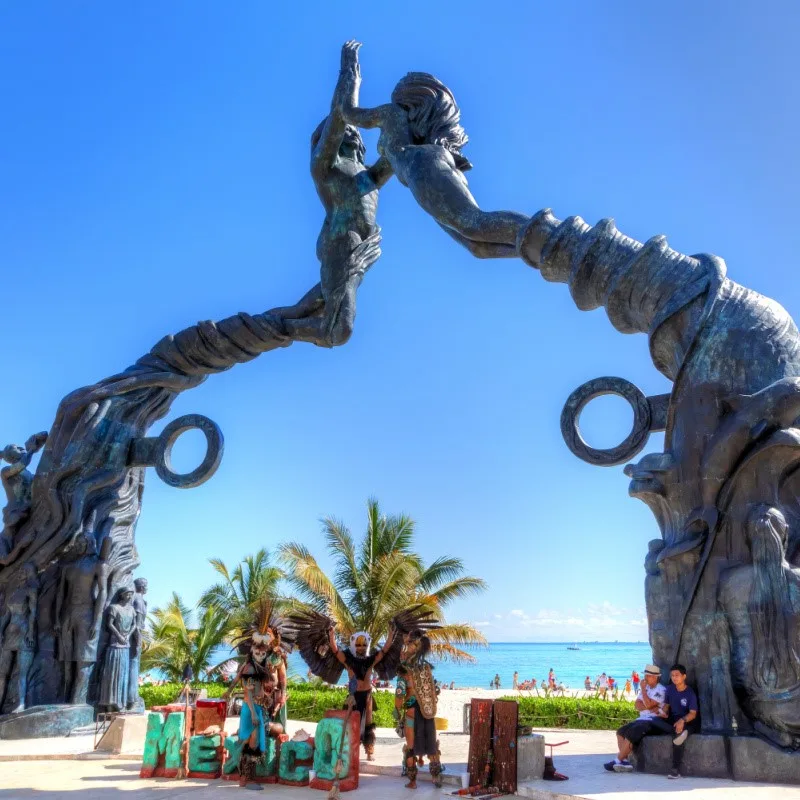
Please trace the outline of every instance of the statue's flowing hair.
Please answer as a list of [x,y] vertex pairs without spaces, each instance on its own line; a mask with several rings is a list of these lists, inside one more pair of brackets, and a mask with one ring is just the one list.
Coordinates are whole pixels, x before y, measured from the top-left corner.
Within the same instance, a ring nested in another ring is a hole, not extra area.
[[789,621],[792,615],[790,589],[786,574],[789,566],[785,559],[785,551],[787,540],[787,523],[782,513],[776,508],[762,505],[755,510],[748,521],[746,537],[751,551],[754,573],[754,579],[748,603],[748,609],[753,631],[753,676],[755,683],[760,689],[769,691],[784,688],[787,677],[793,681],[799,678],[800,659],[790,636]]
[[410,130],[415,144],[436,144],[444,147],[452,153],[459,169],[465,171],[471,168],[470,162],[463,156],[461,149],[468,141],[468,137],[460,123],[460,110],[454,96],[447,86],[432,75],[421,72],[410,72],[396,84],[391,96],[392,103],[400,106],[407,112]]

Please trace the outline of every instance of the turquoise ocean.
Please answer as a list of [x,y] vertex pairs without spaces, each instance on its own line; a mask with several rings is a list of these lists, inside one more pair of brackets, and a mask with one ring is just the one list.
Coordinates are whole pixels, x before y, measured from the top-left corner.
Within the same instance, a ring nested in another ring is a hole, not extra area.
[[[520,681],[536,677],[537,683],[547,676],[550,667],[555,671],[557,679],[571,689],[582,689],[587,674],[593,681],[602,672],[624,682],[634,669],[641,673],[652,657],[650,644],[640,643],[586,643],[492,643],[486,648],[471,651],[476,660],[473,664],[435,663],[435,675],[438,680],[448,683],[454,681],[457,688],[479,687],[488,688],[496,673],[500,675],[502,688],[511,688],[514,671],[518,671]],[[290,671],[298,677],[304,677],[308,670],[298,653],[293,653],[289,660]],[[577,646],[578,650],[567,649]]]

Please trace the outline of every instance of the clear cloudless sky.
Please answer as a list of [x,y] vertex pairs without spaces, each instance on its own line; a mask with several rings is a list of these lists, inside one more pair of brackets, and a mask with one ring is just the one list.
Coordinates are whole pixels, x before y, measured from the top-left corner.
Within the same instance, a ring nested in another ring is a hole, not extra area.
[[[686,253],[713,252],[725,258],[731,278],[777,299],[800,316],[797,262],[800,4],[792,2],[465,2],[454,4],[203,2],[32,2],[0,9],[0,261],[3,271],[1,445],[50,426],[62,395],[127,367],[163,336],[196,322],[294,302],[319,279],[314,244],[324,216],[308,172],[309,137],[329,106],[344,40],[362,40],[363,104],[387,102],[394,83],[409,69],[433,72],[452,88],[460,104],[472,163],[469,184],[482,207],[533,212],[550,205],[561,218],[578,213],[592,223],[612,215],[622,231],[641,240],[665,232],[672,246]],[[169,418],[196,411],[217,420],[226,438],[224,460],[214,479],[193,490],[170,489],[149,473],[136,542],[155,606],[176,590],[192,605],[213,578],[209,556],[235,562],[258,548],[294,538],[321,552],[320,517],[333,514],[360,533],[367,496],[377,496],[386,512],[408,512],[418,523],[419,550],[428,559],[450,552],[490,583],[489,593],[454,605],[451,616],[481,624],[490,640],[644,640],[643,557],[658,528],[644,504],[628,498],[622,468],[593,468],[570,455],[559,434],[560,409],[571,390],[592,377],[620,374],[651,394],[670,390],[649,360],[646,337],[618,335],[602,311],[578,313],[565,286],[548,283],[520,261],[477,261],[443,234],[395,179],[382,192],[379,211],[384,254],[361,285],[355,333],[347,346],[330,351],[299,343],[217,376],[176,400]],[[585,411],[586,439],[607,447],[624,438],[631,415],[622,401],[607,398]],[[199,440],[189,433],[176,448],[177,467],[188,470],[201,458]]]

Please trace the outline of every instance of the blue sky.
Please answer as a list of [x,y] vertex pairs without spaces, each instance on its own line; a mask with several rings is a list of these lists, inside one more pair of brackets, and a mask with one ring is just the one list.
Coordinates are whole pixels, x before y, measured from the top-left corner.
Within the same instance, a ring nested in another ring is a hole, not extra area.
[[[342,41],[362,40],[363,103],[385,103],[396,80],[409,70],[431,71],[453,88],[469,135],[470,187],[483,208],[579,214],[592,223],[611,215],[624,233],[642,239],[663,232],[678,251],[715,253],[726,259],[730,276],[800,312],[795,250],[800,172],[796,146],[800,104],[797,3],[466,3],[415,10],[362,5],[171,2],[6,4],[0,13],[0,79],[5,112],[0,134],[0,259],[3,265],[2,438],[17,442],[50,424],[63,394],[125,368],[169,331],[243,310],[255,313],[296,300],[319,279],[314,247],[323,215],[308,173],[308,139],[330,104]],[[657,528],[646,506],[628,498],[623,470],[590,467],[569,454],[559,434],[559,414],[566,396],[585,380],[607,374],[624,376],[652,395],[670,388],[649,362],[646,338],[616,334],[602,312],[579,313],[564,286],[549,284],[519,261],[476,261],[444,235],[394,180],[381,193],[382,256],[361,285],[355,333],[347,345],[332,352],[298,344],[216,377],[176,400],[170,418],[195,411],[216,419],[227,437],[224,461],[212,481],[192,491],[171,490],[150,473],[136,539],[154,605],[176,590],[193,603],[212,578],[209,556],[232,562],[260,547],[296,538],[321,551],[319,517],[334,515],[361,531],[366,497],[376,495],[387,512],[406,511],[418,522],[419,550],[428,558],[455,552],[492,586],[486,595],[454,606],[452,617],[481,623],[491,640],[645,639],[642,561]],[[630,415],[622,402],[604,398],[583,415],[585,435],[594,445],[611,445],[624,438]],[[199,444],[189,434],[175,450],[178,468],[196,464]]]

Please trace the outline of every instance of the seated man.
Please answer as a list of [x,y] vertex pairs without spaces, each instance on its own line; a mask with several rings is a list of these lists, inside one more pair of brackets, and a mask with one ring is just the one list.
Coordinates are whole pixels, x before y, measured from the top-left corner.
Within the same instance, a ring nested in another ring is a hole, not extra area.
[[635,701],[635,706],[639,713],[638,719],[624,725],[617,731],[618,753],[617,758],[604,764],[606,771],[629,772],[633,770],[633,765],[629,762],[628,758],[634,747],[646,734],[671,732],[672,728],[667,721],[666,696],[666,688],[659,683],[660,670],[657,666],[650,664],[645,667],[643,683]]
[[669,720],[675,734],[672,750],[672,768],[668,775],[670,779],[679,778],[683,754],[684,745],[698,713],[698,700],[695,692],[686,682],[686,668],[680,664],[675,664],[671,667],[670,676],[672,685],[666,688],[666,702],[669,713]]
[[645,679],[636,701],[636,706],[640,713],[639,719],[623,726],[617,733],[619,751],[617,759],[604,765],[608,771],[626,772],[634,769],[627,759],[634,746],[646,735],[664,733],[673,734],[672,767],[667,777],[671,779],[680,777],[680,768],[683,757],[683,749],[689,734],[689,726],[697,718],[698,704],[696,693],[686,684],[686,669],[681,663],[671,666],[670,675],[672,685],[665,687],[658,684],[659,670],[653,664],[645,667]]

